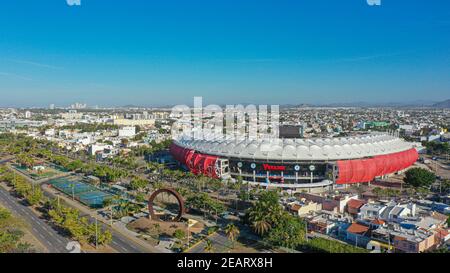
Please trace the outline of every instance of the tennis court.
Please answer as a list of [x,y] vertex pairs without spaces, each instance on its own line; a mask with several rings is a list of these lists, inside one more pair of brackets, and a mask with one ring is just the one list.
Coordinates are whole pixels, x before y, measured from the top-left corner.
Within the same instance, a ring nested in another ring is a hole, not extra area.
[[104,192],[98,191],[94,191],[90,192],[87,192],[80,195],[79,198],[80,202],[87,204],[91,207],[95,208],[99,208],[103,207],[103,203],[105,199],[111,196],[110,194]]
[[38,180],[46,178],[51,178],[51,177],[56,175],[57,173],[53,168],[46,166],[44,167],[46,168],[40,171],[31,170],[28,168],[19,164],[11,164],[11,167],[25,175],[34,180]]
[[103,207],[104,200],[112,196],[111,194],[101,191],[94,186],[84,182],[79,177],[73,176],[58,178],[49,181],[48,183],[57,189],[69,196],[73,197],[77,200],[86,205],[92,208],[99,208]]

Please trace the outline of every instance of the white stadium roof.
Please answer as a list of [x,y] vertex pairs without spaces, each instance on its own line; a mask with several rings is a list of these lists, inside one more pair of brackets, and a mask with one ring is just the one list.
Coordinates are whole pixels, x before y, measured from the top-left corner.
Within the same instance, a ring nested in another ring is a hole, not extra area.
[[198,140],[187,137],[182,137],[174,141],[178,146],[195,150],[201,153],[226,157],[232,157],[244,159],[261,160],[300,161],[354,159],[399,152],[414,148],[413,143],[409,143],[400,138],[387,134],[374,133],[362,135],[336,138],[285,139],[270,139],[272,140],[258,139],[254,140],[248,139],[234,139],[214,138],[202,139]]

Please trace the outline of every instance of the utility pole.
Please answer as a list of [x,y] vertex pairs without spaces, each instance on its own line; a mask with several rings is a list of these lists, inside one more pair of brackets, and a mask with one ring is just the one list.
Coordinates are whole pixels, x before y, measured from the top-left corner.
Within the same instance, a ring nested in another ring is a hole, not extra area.
[[113,226],[113,205],[111,205],[110,210],[111,215],[110,216],[110,226]]
[[249,192],[250,188],[249,187],[249,182],[247,179],[247,196],[246,197],[248,203],[249,200],[249,196],[250,198]]
[[189,223],[189,218],[187,221],[187,239],[188,249],[190,246],[190,238]]
[[218,215],[217,208],[215,208],[216,215],[215,220],[216,225],[217,225]]
[[308,228],[307,224],[308,224],[305,220],[305,239],[307,243],[308,241]]
[[95,244],[96,250],[98,247],[98,220],[95,216],[95,224],[96,234],[95,242],[96,246]]
[[[435,168],[436,176],[438,176],[438,164],[437,159],[436,157],[435,164]],[[442,194],[442,179],[439,179],[440,189],[440,194]]]
[[387,232],[388,238],[388,253],[390,253],[391,246],[390,239],[390,235],[389,231]]

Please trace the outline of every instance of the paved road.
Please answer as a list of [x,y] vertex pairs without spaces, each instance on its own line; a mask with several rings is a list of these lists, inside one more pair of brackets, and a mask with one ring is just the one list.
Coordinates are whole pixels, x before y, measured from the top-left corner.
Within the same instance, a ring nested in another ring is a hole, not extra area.
[[14,158],[12,157],[6,157],[8,158],[4,158],[0,159],[0,164],[3,164],[12,160]]
[[[113,230],[103,223],[98,221],[99,228],[107,229],[108,227],[112,234],[112,239],[111,246],[116,250],[121,253],[146,253],[151,252],[146,249],[131,241],[127,238],[121,234]],[[96,220],[92,216],[88,214],[83,212],[77,208],[80,212],[80,216],[88,218],[90,223],[92,223]],[[45,190],[43,190],[44,195],[49,198],[55,198],[55,195]],[[70,206],[72,204],[65,203]]]
[[[33,235],[52,253],[65,253],[69,252],[66,248],[67,245],[71,240],[61,235],[51,227],[47,222],[35,215],[31,209],[21,204],[18,199],[10,195],[10,193],[4,189],[0,187],[0,202],[8,209],[30,224]],[[113,231],[113,238],[111,246],[119,252],[124,253],[142,253],[147,251],[131,243],[125,238]],[[106,226],[99,222],[99,227],[107,228]],[[91,221],[95,221],[92,218]],[[81,214],[80,214],[82,216],[86,216]]]
[[43,220],[36,216],[33,211],[29,208],[19,203],[19,200],[14,197],[10,195],[11,194],[0,186],[0,202],[9,210],[14,214],[18,216],[22,219],[26,221],[31,227],[30,232],[47,248],[49,252],[54,253],[65,253],[70,252],[65,248],[70,240],[62,236],[51,227]]
[[[220,232],[218,232],[208,237],[212,244],[215,252],[222,252],[227,249],[229,249],[232,243],[231,242],[226,235]],[[206,245],[206,243],[203,239],[203,241],[199,243],[188,251],[190,253],[205,253],[204,249]]]
[[[54,230],[43,220],[34,215],[30,208],[27,207],[20,204],[18,200],[10,195],[7,191],[1,188],[0,202],[4,200],[6,206],[22,218],[24,218],[32,227],[32,231],[36,233],[38,239],[44,240],[43,244],[48,248],[49,252],[68,252],[65,247],[70,240],[63,237]],[[111,247],[112,247],[119,252],[124,253],[139,253],[158,252],[156,251],[151,251],[133,242],[123,235],[109,228],[112,233],[112,238]],[[96,221],[91,216],[80,211],[80,216],[87,216],[90,222]],[[46,197],[53,198],[56,196],[44,190],[43,192]],[[32,183],[36,182],[26,176],[15,170],[13,171],[24,176],[24,178]],[[46,232],[48,230],[59,236],[52,241],[52,235]],[[99,227],[106,229],[108,225],[98,222]],[[0,160],[0,164],[7,162],[11,159],[7,159],[5,160]],[[63,243],[63,249],[59,246],[57,247],[56,243],[62,244],[59,241]],[[65,241],[61,240],[62,237]]]

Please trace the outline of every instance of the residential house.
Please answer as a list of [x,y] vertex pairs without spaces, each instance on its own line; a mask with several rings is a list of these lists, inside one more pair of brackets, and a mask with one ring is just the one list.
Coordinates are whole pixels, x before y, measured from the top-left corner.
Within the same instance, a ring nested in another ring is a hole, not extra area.
[[312,212],[318,211],[322,209],[322,205],[321,204],[310,201],[309,202],[304,199],[301,201],[295,201],[287,204],[289,211],[294,214],[301,217]]
[[364,225],[357,223],[352,223],[347,229],[346,239],[351,242],[358,246],[360,246],[365,247],[370,240],[370,230],[369,226]]
[[360,208],[366,203],[362,200],[356,199],[352,199],[348,201],[346,206],[346,210],[349,214],[353,216],[358,216],[356,215],[360,212]]

